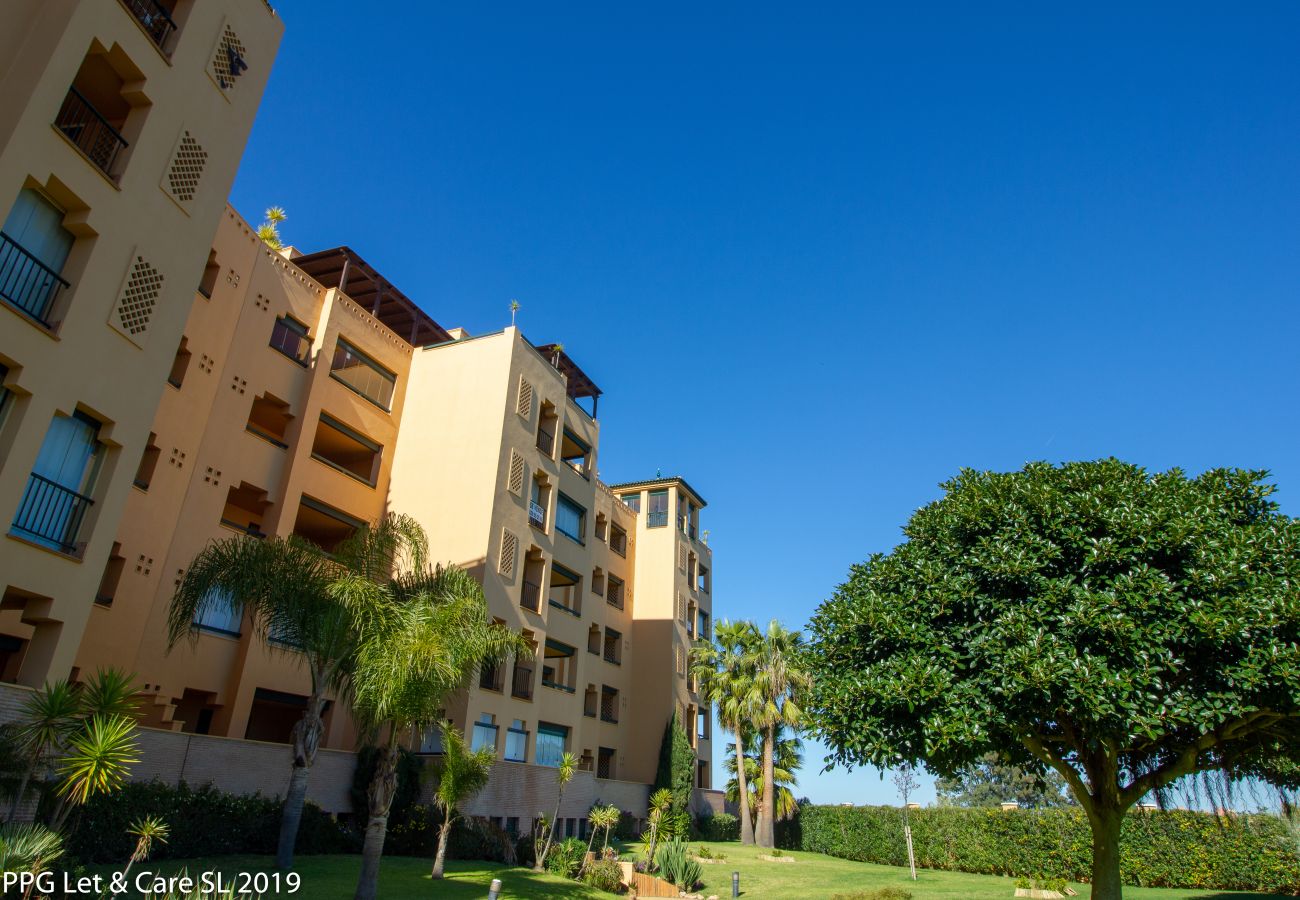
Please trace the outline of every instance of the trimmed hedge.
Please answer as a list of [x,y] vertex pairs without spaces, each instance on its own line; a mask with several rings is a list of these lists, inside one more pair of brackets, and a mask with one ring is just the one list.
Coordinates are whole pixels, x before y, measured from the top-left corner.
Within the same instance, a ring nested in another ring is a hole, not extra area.
[[[1124,883],[1141,886],[1300,893],[1300,848],[1277,815],[1234,815],[1222,818],[1194,811],[1134,811],[1125,820],[1121,841],[1121,870]],[[1087,882],[1091,867],[1091,833],[1085,814],[1079,809],[1001,811],[982,808],[937,807],[908,811],[918,867],[1013,876],[1052,876]],[[801,811],[797,828],[789,829],[784,846],[862,861],[895,866],[907,865],[901,810],[895,807],[806,806]]]
[[699,840],[714,842],[734,841],[740,839],[740,821],[737,816],[724,812],[699,817],[696,822],[696,830]]

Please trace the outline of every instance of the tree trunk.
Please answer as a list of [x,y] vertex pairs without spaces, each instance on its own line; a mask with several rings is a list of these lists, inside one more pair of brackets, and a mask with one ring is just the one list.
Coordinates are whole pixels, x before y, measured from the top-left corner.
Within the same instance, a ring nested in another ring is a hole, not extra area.
[[750,804],[747,780],[745,769],[744,743],[741,731],[738,727],[736,731],[735,747],[739,800],[741,837],[742,843],[746,845],[753,845],[755,841],[754,826]]
[[9,811],[7,822],[11,823],[15,821],[19,809],[25,796],[38,763],[34,762],[24,769],[21,779]]
[[444,877],[446,851],[452,825],[450,814],[439,829],[439,840],[431,875],[435,879],[440,879]]
[[555,831],[558,824],[559,816],[565,786],[561,785],[558,791],[555,813],[551,822],[543,848],[541,856],[535,862],[534,871],[542,871],[545,865],[545,861],[555,835]]
[[762,787],[756,839],[758,845],[769,849],[774,847],[774,760],[775,726],[766,726],[763,735],[762,770]]
[[292,736],[292,773],[283,806],[276,858],[276,868],[287,870],[292,868],[295,847],[308,785],[310,769],[314,762],[323,730],[321,715],[325,699],[318,694],[312,696],[302,719],[294,725]]
[[1122,811],[1114,809],[1094,809],[1088,812],[1092,831],[1093,858],[1092,865],[1092,900],[1122,900],[1122,886],[1120,868],[1120,850],[1119,843],[1121,827],[1124,815]]
[[381,859],[386,836],[388,815],[396,789],[398,750],[396,744],[396,729],[391,729],[388,744],[381,749],[377,756],[375,773],[371,780],[368,791],[369,820],[364,839],[361,870],[353,900],[375,900]]

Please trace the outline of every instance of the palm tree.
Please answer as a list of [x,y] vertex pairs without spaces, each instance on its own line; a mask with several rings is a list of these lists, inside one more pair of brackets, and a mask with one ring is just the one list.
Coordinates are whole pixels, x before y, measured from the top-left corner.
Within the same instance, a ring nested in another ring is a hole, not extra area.
[[559,813],[565,788],[573,778],[578,766],[578,759],[571,753],[566,751],[562,755],[556,768],[557,796],[555,811],[547,831],[547,836],[540,855],[534,860],[534,871],[541,871],[544,865],[555,835],[555,831],[559,821]]
[[647,826],[650,833],[650,839],[648,843],[646,868],[647,872],[653,871],[654,861],[661,823],[671,808],[673,799],[672,792],[667,788],[661,788],[650,795],[647,822]]
[[386,835],[388,814],[397,785],[396,770],[401,746],[432,725],[447,696],[464,687],[484,663],[496,663],[527,647],[522,637],[492,623],[481,586],[468,573],[452,565],[431,570],[417,566],[401,572],[390,566],[388,580],[380,580],[382,570],[344,575],[331,585],[330,594],[353,612],[358,638],[350,685],[353,715],[363,736],[378,748],[376,768],[368,789],[368,820],[363,844],[362,865],[355,894],[356,900],[373,900],[377,895],[378,872]]
[[[742,755],[752,728],[751,723],[758,714],[760,703],[757,687],[758,658],[755,651],[760,639],[757,627],[750,621],[730,622],[724,620],[715,629],[714,642],[699,640],[692,649],[692,666],[702,696],[716,704],[720,724],[735,734],[735,753]],[[747,785],[748,773],[742,769],[738,774],[742,844],[754,844],[753,814],[750,808],[750,792]]]
[[73,685],[66,680],[49,684],[30,695],[24,702],[12,733],[14,742],[25,765],[7,817],[8,822],[14,821],[31,781],[37,770],[65,745],[80,724],[81,710],[81,699]]
[[340,694],[345,688],[357,639],[353,611],[330,595],[330,584],[343,577],[387,579],[397,559],[409,556],[423,562],[426,542],[422,529],[409,517],[391,515],[359,530],[328,555],[313,544],[298,537],[257,539],[243,536],[213,542],[196,556],[172,598],[169,610],[169,650],[183,639],[197,641],[196,619],[202,612],[225,611],[247,616],[254,635],[274,651],[308,667],[311,687],[305,710],[291,733],[291,773],[282,812],[276,864],[280,869],[290,869],[310,776],[324,730],[323,713],[328,694]]
[[438,846],[431,874],[433,879],[441,879],[444,874],[446,850],[458,807],[481,791],[487,784],[495,757],[495,748],[484,747],[476,751],[470,751],[463,735],[447,722],[442,722],[441,727],[443,751],[434,802],[444,816],[439,832]]
[[758,845],[767,848],[774,848],[775,795],[774,760],[777,729],[783,725],[798,729],[803,719],[799,698],[811,685],[811,675],[801,667],[800,656],[802,641],[800,632],[789,630],[773,619],[755,649],[761,661],[755,683],[762,702],[754,721],[763,734],[762,783],[756,838]]
[[[775,816],[778,820],[788,818],[794,814],[797,808],[796,799],[791,789],[798,784],[795,772],[802,766],[803,760],[800,740],[783,725],[777,732],[773,774],[776,786],[775,805]],[[750,796],[748,805],[751,811],[756,812],[761,801],[763,786],[761,775],[761,748],[759,735],[752,731],[746,738],[744,752],[745,777]],[[736,759],[733,747],[728,747],[725,765],[730,775],[724,794],[729,801],[739,803],[740,781],[736,769]]]
[[602,854],[608,849],[609,836],[612,828],[617,826],[621,817],[621,810],[617,805],[610,804],[605,806],[595,805],[589,812],[588,818],[592,833],[589,842],[588,852],[592,852],[595,837],[598,832],[603,829],[605,833]]

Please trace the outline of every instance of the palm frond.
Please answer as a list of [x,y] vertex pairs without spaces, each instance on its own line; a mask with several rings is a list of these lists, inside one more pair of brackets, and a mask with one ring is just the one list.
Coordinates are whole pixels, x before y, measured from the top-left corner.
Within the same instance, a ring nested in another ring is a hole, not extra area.
[[134,716],[138,710],[140,702],[139,694],[134,685],[135,675],[115,668],[97,670],[81,687],[81,698],[84,716],[89,717]]
[[95,716],[85,725],[84,730],[69,740],[67,752],[55,768],[60,780],[56,793],[76,804],[83,804],[96,794],[109,793],[121,786],[129,776],[131,764],[138,763],[135,721],[123,716]]

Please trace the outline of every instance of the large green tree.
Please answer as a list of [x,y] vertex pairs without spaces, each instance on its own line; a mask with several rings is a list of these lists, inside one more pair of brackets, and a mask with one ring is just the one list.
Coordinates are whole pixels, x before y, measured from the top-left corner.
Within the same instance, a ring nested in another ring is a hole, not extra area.
[[900,547],[857,566],[813,618],[810,660],[819,675],[808,706],[836,764],[889,766],[910,760],[949,778],[993,751],[1021,769],[1059,772],[1088,816],[1093,832],[1093,897],[1120,898],[1119,834],[1124,815],[1140,799],[1194,773],[1211,770],[1296,779],[1300,723],[1300,524],[1279,512],[1264,472],[1215,469],[1192,479],[1177,470],[1155,475],[1115,459],[1061,465],[1034,463],[1014,473],[965,471],[943,486],[946,496],[914,513]]
[[1022,808],[1038,809],[1070,806],[1073,802],[1067,783],[1055,770],[1036,772],[1005,763],[997,753],[988,753],[975,763],[958,771],[954,777],[936,779],[936,792],[941,804],[969,807],[996,807],[1003,803],[1015,802]]

